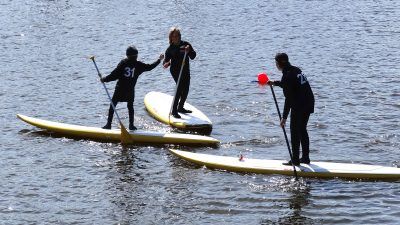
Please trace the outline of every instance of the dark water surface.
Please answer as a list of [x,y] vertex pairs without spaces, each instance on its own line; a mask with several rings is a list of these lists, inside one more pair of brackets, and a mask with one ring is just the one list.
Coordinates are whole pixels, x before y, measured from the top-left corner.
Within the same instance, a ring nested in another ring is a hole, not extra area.
[[[291,177],[232,173],[199,168],[175,158],[167,152],[168,147],[136,146],[125,148],[120,145],[52,137],[18,120],[15,115],[19,113],[54,121],[91,126],[101,126],[105,124],[108,101],[88,56],[95,53],[100,70],[108,74],[124,55],[126,46],[133,43],[138,47],[140,60],[151,62],[168,47],[167,33],[170,26],[180,25],[184,39],[190,41],[198,53],[198,58],[192,62],[192,83],[188,101],[205,112],[214,123],[212,136],[222,141],[220,148],[192,147],[178,147],[185,150],[210,154],[275,159],[287,159],[288,155],[270,90],[250,82],[260,71],[266,71],[273,80],[281,78],[272,60],[276,52],[286,51],[294,65],[300,66],[308,77],[316,97],[316,109],[310,120],[311,160],[400,166],[400,146],[400,1],[389,0],[321,1],[171,1],[19,0],[2,0],[0,4],[0,75],[0,132],[0,224],[167,224],[397,224],[400,217],[400,182],[301,179],[297,184]],[[150,90],[173,93],[174,83],[167,70],[158,68],[141,76],[136,87],[135,122],[140,129],[171,131],[168,127],[155,121],[144,110],[143,97]],[[122,103],[118,110],[127,124],[127,108]],[[276,93],[282,108],[282,91],[277,89]],[[116,83],[107,84],[112,91]]]

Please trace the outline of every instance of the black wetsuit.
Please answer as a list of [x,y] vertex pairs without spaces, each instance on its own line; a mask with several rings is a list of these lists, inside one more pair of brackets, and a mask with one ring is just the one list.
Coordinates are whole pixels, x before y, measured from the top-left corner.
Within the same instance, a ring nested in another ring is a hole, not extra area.
[[307,79],[300,69],[294,66],[290,65],[282,69],[283,76],[282,76],[281,81],[275,81],[274,84],[283,88],[285,98],[285,102],[283,114],[283,118],[287,119],[289,112],[291,111],[290,123],[291,139],[293,154],[293,159],[294,163],[299,163],[299,154],[300,142],[302,147],[302,158],[305,162],[309,161],[309,138],[307,130],[307,125],[310,114],[314,112],[314,95]]
[[[142,62],[132,59],[125,58],[121,61],[115,69],[107,76],[103,78],[103,82],[108,82],[118,80],[115,89],[112,99],[114,106],[116,106],[118,102],[127,102],[127,105],[129,113],[129,124],[133,126],[134,118],[134,112],[133,105],[135,93],[135,86],[138,78],[143,72],[152,70],[160,63],[160,59],[151,64],[146,64]],[[112,106],[110,105],[108,117],[107,124],[111,124],[113,117],[114,111]]]
[[189,45],[190,47],[189,51],[186,58],[184,67],[182,71],[181,79],[179,85],[177,88],[175,99],[172,109],[172,113],[177,113],[178,110],[183,108],[189,92],[190,80],[190,71],[189,58],[193,60],[196,56],[196,53],[189,42],[181,41],[178,45],[172,44],[166,49],[164,63],[169,62],[171,59],[170,71],[173,78],[176,83],[178,82],[179,74],[181,67],[185,51],[185,46]]

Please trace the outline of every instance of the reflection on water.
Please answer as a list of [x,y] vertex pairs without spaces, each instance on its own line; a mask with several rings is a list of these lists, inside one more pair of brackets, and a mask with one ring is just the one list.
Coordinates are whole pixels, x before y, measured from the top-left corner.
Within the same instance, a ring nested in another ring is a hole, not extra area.
[[280,186],[281,190],[288,194],[288,195],[283,203],[287,203],[281,206],[287,209],[285,215],[281,216],[275,221],[268,218],[262,219],[261,220],[260,224],[266,225],[269,224],[314,224],[317,222],[311,218],[307,217],[305,212],[306,211],[302,210],[310,204],[310,200],[311,194],[310,195],[311,187],[312,183],[301,178],[296,182],[291,179],[290,183]]
[[310,196],[311,183],[307,183],[303,184],[299,182],[297,187],[293,188],[290,193],[291,195],[288,200],[289,204],[288,208],[292,211],[287,217],[283,217],[278,220],[279,225],[280,224],[313,224],[313,220],[312,219],[305,216],[303,210],[302,212],[302,208],[306,207],[309,203],[310,199],[309,200]]
[[110,159],[110,170],[107,176],[107,191],[109,200],[114,208],[110,211],[116,214],[113,215],[122,215],[118,222],[128,222],[130,217],[143,213],[143,209],[146,205],[145,201],[141,201],[143,197],[139,194],[144,183],[144,177],[137,171],[141,169],[140,162],[136,157],[137,152],[132,148],[127,148],[122,146],[120,152],[114,153]]

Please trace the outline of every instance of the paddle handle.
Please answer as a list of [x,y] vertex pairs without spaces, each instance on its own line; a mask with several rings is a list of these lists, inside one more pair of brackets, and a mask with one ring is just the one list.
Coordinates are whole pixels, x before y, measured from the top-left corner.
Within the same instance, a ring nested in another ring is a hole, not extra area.
[[[282,128],[286,142],[288,150],[292,164],[295,177],[296,180],[298,180],[297,172],[295,167],[293,163],[293,158],[292,153],[288,139],[285,128],[283,125]],[[274,100],[276,106],[280,121],[282,120],[282,118],[278,104],[276,98],[272,85],[270,85],[271,90]]]
[[[117,112],[115,105],[113,103],[112,99],[104,82],[101,82],[106,92],[111,105],[113,108],[117,118],[120,124],[122,125],[122,123],[120,118]],[[94,56],[91,56],[90,58],[93,62],[98,74],[99,78],[101,79],[102,77],[95,60]]]
[[177,83],[175,89],[175,93],[172,101],[170,110],[169,115],[169,119],[170,121],[170,117],[172,113],[174,103],[177,95],[177,91],[180,84],[182,74],[185,63],[185,61],[187,54],[186,49],[184,55],[182,62],[179,74]]

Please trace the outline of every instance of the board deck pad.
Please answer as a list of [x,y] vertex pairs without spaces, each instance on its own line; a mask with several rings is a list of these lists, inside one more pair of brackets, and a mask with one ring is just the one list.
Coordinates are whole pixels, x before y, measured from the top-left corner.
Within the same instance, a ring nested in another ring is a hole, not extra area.
[[[104,129],[97,127],[91,127],[61,123],[31,117],[19,114],[16,116],[23,121],[39,128],[52,132],[70,137],[99,140],[104,141],[117,142],[121,141],[121,129]],[[219,143],[218,140],[208,136],[189,134],[173,133],[139,130],[129,132],[131,143],[126,143],[129,144],[145,143],[164,144],[179,144],[192,145],[190,144],[199,145],[215,145]]]
[[203,113],[198,109],[187,102],[185,102],[184,108],[192,111],[192,113],[178,113],[182,118],[177,118],[170,116],[170,112],[171,106],[173,100],[173,96],[164,93],[158,92],[152,92],[146,93],[144,100],[145,107],[149,114],[159,121],[166,124],[176,128],[185,129],[195,130],[208,129],[211,133],[212,124],[209,118]]
[[[170,152],[176,156],[192,163],[214,169],[220,169],[229,171],[254,173],[269,174],[276,174],[294,176],[293,167],[282,165],[285,160],[270,160],[245,158],[241,159],[238,157],[220,156],[207,154],[195,153],[185,151],[170,149]],[[300,166],[296,166],[297,175],[301,177],[340,178],[363,179],[400,179],[400,168],[375,165],[356,164],[348,163],[318,162],[311,162],[311,164],[301,164]]]

